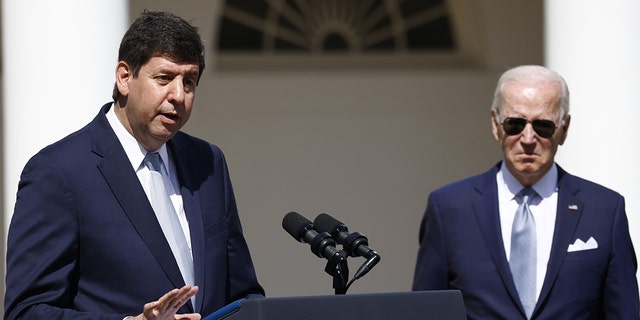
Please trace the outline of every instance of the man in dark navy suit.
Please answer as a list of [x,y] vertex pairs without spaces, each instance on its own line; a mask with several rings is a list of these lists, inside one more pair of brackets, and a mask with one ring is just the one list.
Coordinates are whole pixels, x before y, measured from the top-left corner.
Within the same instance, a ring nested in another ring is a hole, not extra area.
[[636,275],[637,263],[629,232],[623,197],[612,190],[569,174],[553,162],[557,149],[566,139],[571,118],[569,114],[569,91],[563,78],[557,73],[540,66],[520,66],[505,72],[498,82],[491,111],[493,135],[502,147],[504,159],[487,172],[440,188],[431,193],[420,229],[420,244],[412,290],[430,290],[453,289],[461,290],[469,319],[639,319],[640,313]]
[[258,283],[247,245],[243,236],[230,179],[223,153],[214,145],[179,131],[190,117],[197,85],[204,69],[204,47],[196,29],[180,17],[165,12],[144,12],[131,26],[122,39],[115,74],[114,102],[104,105],[94,120],[82,129],[43,149],[29,160],[22,173],[8,238],[5,319],[198,319],[239,298],[265,295]]

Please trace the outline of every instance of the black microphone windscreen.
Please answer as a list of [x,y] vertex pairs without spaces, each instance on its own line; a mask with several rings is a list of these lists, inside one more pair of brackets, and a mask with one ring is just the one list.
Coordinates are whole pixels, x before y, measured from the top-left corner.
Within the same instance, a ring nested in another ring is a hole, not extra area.
[[305,228],[313,223],[304,217],[296,212],[288,212],[284,217],[282,223],[283,228],[295,239],[302,242],[302,237],[303,239],[304,234],[300,234],[307,229]]
[[314,225],[318,232],[324,232],[333,233],[337,227],[341,227],[345,229],[340,231],[347,231],[343,223],[337,220],[329,215],[325,213],[321,213],[321,214],[317,216],[314,220]]

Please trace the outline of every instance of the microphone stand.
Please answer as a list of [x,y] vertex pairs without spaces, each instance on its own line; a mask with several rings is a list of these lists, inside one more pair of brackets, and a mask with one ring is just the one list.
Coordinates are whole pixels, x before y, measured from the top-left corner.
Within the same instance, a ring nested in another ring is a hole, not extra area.
[[334,260],[338,260],[337,262],[333,260],[328,260],[327,264],[324,271],[333,277],[333,287],[335,290],[335,294],[338,295],[345,294],[347,290],[347,286],[349,274],[348,266],[347,261],[347,254],[343,250],[339,250],[338,254],[341,258]]

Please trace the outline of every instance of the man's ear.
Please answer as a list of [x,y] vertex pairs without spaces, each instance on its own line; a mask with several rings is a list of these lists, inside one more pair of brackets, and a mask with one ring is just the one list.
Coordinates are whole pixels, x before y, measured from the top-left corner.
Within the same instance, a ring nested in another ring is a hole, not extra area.
[[491,111],[491,116],[492,130],[494,137],[497,141],[501,141],[501,140],[500,133],[501,135],[500,125],[498,122],[498,114],[496,110],[497,109],[492,108]]
[[563,145],[567,137],[569,127],[570,123],[571,117],[570,115],[566,115],[563,122],[561,127],[562,129],[562,135],[559,142],[559,145]]
[[116,85],[119,92],[121,96],[128,96],[129,92],[129,88],[130,80],[132,77],[132,73],[130,68],[128,64],[124,61],[120,61],[117,65],[115,70],[116,76]]

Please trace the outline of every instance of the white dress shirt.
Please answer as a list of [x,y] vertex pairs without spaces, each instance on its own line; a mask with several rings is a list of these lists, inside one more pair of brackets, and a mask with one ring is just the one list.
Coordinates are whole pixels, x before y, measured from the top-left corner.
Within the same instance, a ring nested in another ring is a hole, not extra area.
[[[142,146],[126,129],[116,116],[113,105],[106,115],[107,119],[109,123],[123,147],[128,158],[139,179],[148,198],[150,199],[150,183],[151,176],[148,168],[144,165],[143,160],[147,152]],[[158,152],[164,164],[162,171],[163,178],[172,203],[177,214],[183,231],[185,235],[190,252],[192,251],[189,225],[185,213],[175,166],[175,165],[165,143],[159,149],[149,152]]]
[[[537,296],[539,296],[547,269],[553,238],[557,209],[557,187],[558,171],[555,163],[551,168],[537,183],[532,186],[538,195],[530,203],[529,207],[534,217],[536,226],[537,248],[537,269],[536,282]],[[502,235],[505,252],[508,260],[510,258],[511,238],[511,231],[515,213],[518,207],[516,200],[516,196],[523,187],[508,170],[503,162],[501,167],[496,176],[498,193],[499,211]]]

